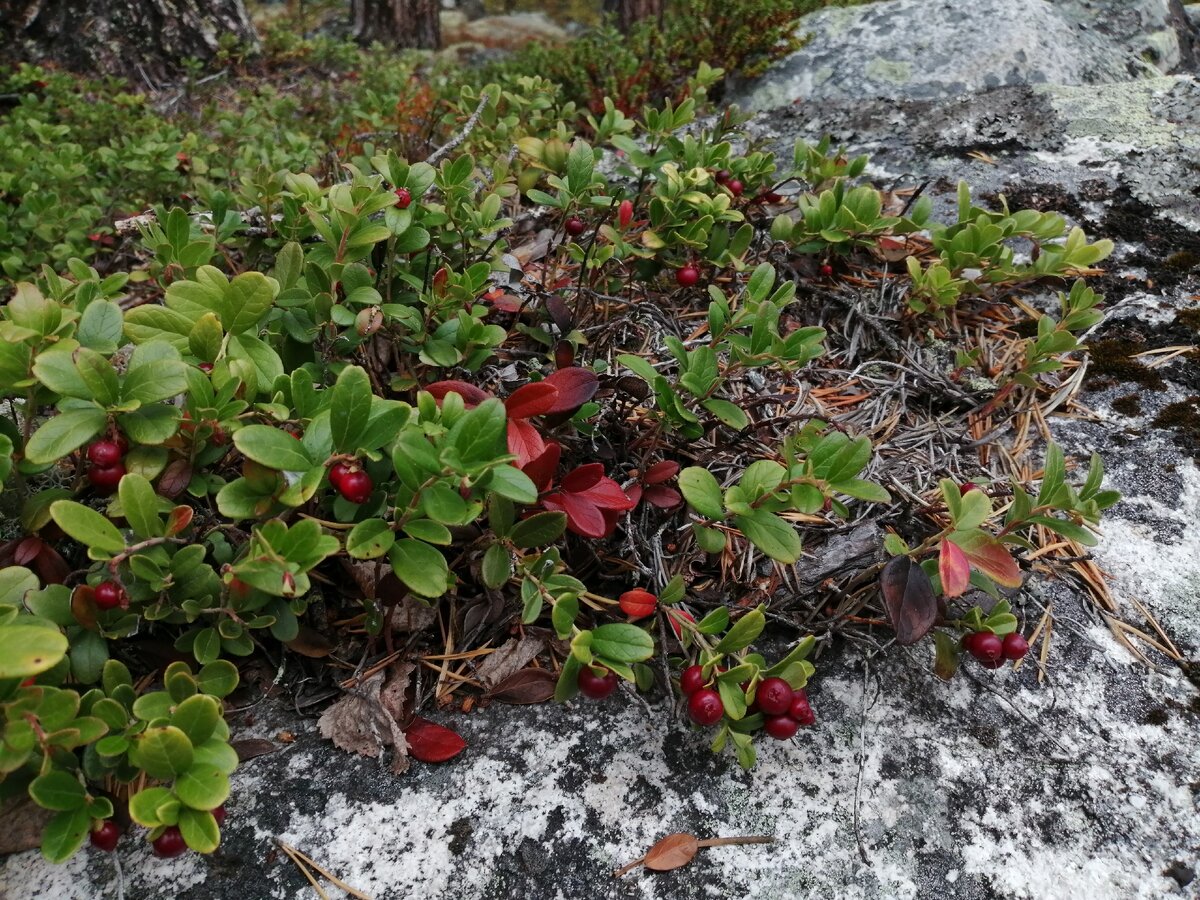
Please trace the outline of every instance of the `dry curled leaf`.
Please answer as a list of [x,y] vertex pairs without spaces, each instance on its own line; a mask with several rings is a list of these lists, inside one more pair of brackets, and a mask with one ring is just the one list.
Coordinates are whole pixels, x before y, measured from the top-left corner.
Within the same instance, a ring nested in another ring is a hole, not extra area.
[[656,871],[670,871],[684,866],[694,858],[699,848],[699,842],[695,836],[684,833],[678,833],[667,836],[656,843],[646,854],[642,862],[646,868]]
[[486,695],[489,699],[511,704],[535,704],[545,702],[553,698],[555,692],[558,676],[548,669],[524,668],[513,673],[496,684]]
[[508,640],[481,662],[474,673],[476,678],[489,688],[493,689],[502,681],[524,667],[543,651],[546,645],[546,636],[530,629],[521,637]]
[[327,709],[318,720],[319,732],[341,749],[378,759],[385,747],[391,746],[393,752],[391,770],[398,775],[407,769],[409,745],[399,724],[381,698],[386,672],[379,672],[366,679]]

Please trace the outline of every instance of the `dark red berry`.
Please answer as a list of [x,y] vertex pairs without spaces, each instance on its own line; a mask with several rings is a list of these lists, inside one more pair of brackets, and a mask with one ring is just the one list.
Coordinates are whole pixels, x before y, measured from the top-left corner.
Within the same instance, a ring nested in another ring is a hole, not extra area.
[[586,230],[586,226],[582,219],[576,216],[572,216],[565,221],[564,226],[566,233],[572,236],[577,236],[581,234]]
[[703,675],[703,668],[699,665],[690,665],[683,672],[680,679],[680,688],[682,693],[686,696],[690,696],[702,688],[705,682]]
[[577,681],[579,689],[586,697],[596,700],[604,699],[613,693],[617,686],[617,677],[615,673],[605,667],[600,667],[604,674],[598,676],[590,665],[585,665],[580,669]]
[[787,715],[775,715],[765,717],[764,729],[768,735],[777,740],[787,740],[794,736],[799,727],[799,722]]
[[965,495],[967,492],[980,490],[979,486],[971,482],[965,482],[960,487],[960,494]]
[[87,449],[87,459],[96,466],[107,467],[115,465],[122,460],[122,452],[120,447],[116,442],[107,440],[100,440],[92,443]]
[[127,473],[123,463],[118,463],[111,466],[90,466],[87,472],[87,477],[92,486],[102,493],[110,493],[116,489],[122,477]]
[[168,826],[159,837],[152,842],[154,855],[163,858],[171,858],[178,857],[186,851],[187,847],[179,828],[175,826]]
[[90,831],[90,843],[98,849],[107,852],[111,852],[116,848],[120,835],[120,829],[112,820],[105,820]]
[[967,631],[961,636],[960,645],[964,651],[973,655],[972,647],[977,633],[972,631]]
[[999,636],[990,632],[979,632],[975,637],[969,650],[974,658],[985,665],[1003,660],[1003,642]]
[[781,678],[775,677],[766,678],[759,686],[756,695],[756,700],[761,711],[768,716],[775,716],[787,713],[793,700],[794,692],[788,683]]
[[410,191],[405,188],[398,188],[395,192],[397,199],[397,206],[401,209],[406,209],[411,205],[412,199]]
[[698,725],[705,726],[711,726],[720,721],[724,714],[723,704],[717,691],[705,687],[691,694],[688,701],[688,714],[692,721]]
[[828,264],[823,264],[820,268],[820,272],[823,277],[828,277],[832,276],[834,271],[832,266]]
[[694,265],[687,265],[677,270],[676,275],[677,284],[682,287],[691,287],[698,283],[700,276],[699,270]]
[[222,804],[210,811],[219,826],[223,826],[227,816],[224,805]]
[[331,485],[340,491],[342,483],[346,475],[350,474],[353,470],[350,466],[343,462],[338,461],[334,463],[329,470],[328,477]]
[[125,592],[119,584],[111,580],[99,583],[94,590],[94,599],[97,607],[104,611],[121,606],[125,598]]
[[726,184],[732,177],[732,173],[728,170],[723,169],[717,171],[715,174],[715,179],[718,184]]
[[805,691],[801,690],[795,693],[788,715],[802,726],[812,726],[815,722],[815,716],[812,710]]
[[207,374],[212,373],[214,367],[212,363],[208,362],[200,362],[198,365],[199,370]]
[[741,196],[744,191],[744,185],[740,180],[732,179],[725,184],[726,188],[736,197]]
[[1002,654],[1005,659],[1010,660],[1017,660],[1021,659],[1028,653],[1029,647],[1028,642],[1024,636],[1018,633],[1012,633],[1005,636],[1002,643]]
[[373,486],[370,476],[364,471],[360,469],[353,469],[342,476],[340,483],[335,486],[346,500],[352,503],[360,504],[369,499],[373,490]]

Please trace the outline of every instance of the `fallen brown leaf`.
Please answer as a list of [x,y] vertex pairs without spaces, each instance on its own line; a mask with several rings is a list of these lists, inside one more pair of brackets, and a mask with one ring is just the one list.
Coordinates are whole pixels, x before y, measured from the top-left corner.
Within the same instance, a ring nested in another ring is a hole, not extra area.
[[232,742],[231,745],[237,754],[240,762],[242,762],[275,752],[278,748],[271,740],[257,738],[250,738]]
[[549,701],[554,695],[558,678],[555,673],[547,669],[531,668],[524,668],[513,673],[496,684],[487,694],[488,698],[510,704],[534,704]]
[[546,647],[546,635],[529,628],[522,637],[510,639],[483,660],[475,671],[475,677],[491,689],[516,672],[529,664]]
[[[378,759],[384,748],[390,746],[393,751],[391,769],[397,775],[408,768],[408,744],[403,730],[392,711],[403,711],[402,698],[412,671],[412,665],[404,664],[370,676],[327,709],[318,720],[319,732],[341,749]],[[387,682],[388,691],[386,699],[381,696],[390,670],[391,679]]]
[[774,842],[773,836],[741,836],[705,839],[697,839],[692,835],[684,833],[676,833],[661,839],[642,857],[615,871],[613,877],[620,877],[641,865],[653,871],[670,871],[688,864],[695,856],[699,848],[706,847],[768,843]]
[[312,658],[322,658],[328,656],[334,648],[334,644],[324,635],[315,629],[307,625],[301,624],[297,636],[292,640],[285,642],[288,648],[304,656]]

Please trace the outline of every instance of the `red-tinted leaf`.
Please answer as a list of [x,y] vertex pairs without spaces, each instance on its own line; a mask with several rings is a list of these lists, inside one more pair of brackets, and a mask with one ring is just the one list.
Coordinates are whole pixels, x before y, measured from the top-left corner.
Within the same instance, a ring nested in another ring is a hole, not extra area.
[[596,374],[590,370],[576,366],[556,370],[544,380],[554,385],[560,391],[554,407],[548,413],[565,413],[576,409],[593,397],[598,389],[599,380]]
[[563,477],[561,484],[564,491],[575,493],[581,493],[595,486],[604,476],[604,469],[601,463],[592,463],[579,466]]
[[648,503],[660,509],[671,509],[681,504],[683,499],[679,492],[673,488],[661,485],[654,485],[646,490],[645,498]]
[[515,313],[519,312],[524,304],[520,298],[512,294],[501,292],[489,292],[485,297],[491,304],[494,308],[504,312]]
[[672,608],[668,608],[667,611],[668,620],[673,632],[677,638],[681,638],[683,627],[680,623],[680,620],[685,620],[694,623],[695,621],[694,616],[689,612],[685,610]]
[[557,399],[558,391],[553,385],[544,381],[524,385],[512,393],[504,402],[509,419],[526,419],[546,413],[552,409]]
[[173,499],[183,492],[190,482],[193,475],[193,467],[187,459],[177,459],[170,462],[164,470],[158,480],[157,492],[163,496]]
[[698,839],[689,834],[679,833],[665,837],[654,845],[646,854],[643,861],[645,868],[655,871],[670,871],[688,864],[695,856],[699,847]]
[[970,563],[965,553],[955,544],[949,540],[943,540],[940,545],[939,560],[939,571],[944,597],[951,598],[961,596],[967,589],[970,583]]
[[994,538],[980,531],[954,532],[950,539],[963,550],[972,565],[1003,587],[1016,588],[1022,586],[1022,578],[1019,566],[1006,547]]
[[181,505],[173,508],[168,516],[166,527],[166,536],[171,537],[180,533],[188,527],[192,520],[195,512],[191,506]]
[[667,460],[658,462],[647,469],[642,478],[643,483],[647,485],[657,484],[673,478],[680,471],[680,464],[674,461]]
[[454,731],[420,717],[415,717],[404,732],[409,745],[409,755],[418,760],[429,763],[443,762],[452,758],[466,748],[466,742]]
[[601,509],[600,512],[605,524],[603,536],[606,537],[612,534],[615,530],[619,519],[623,511],[605,509]]
[[556,473],[561,453],[561,445],[554,441],[546,443],[544,452],[540,455],[519,467],[533,482],[539,492],[548,490]]
[[43,542],[42,549],[33,563],[41,579],[44,584],[64,584],[72,569],[61,555],[48,543]]
[[922,568],[906,556],[897,556],[888,562],[881,573],[880,582],[886,611],[896,633],[897,644],[909,645],[917,642],[931,630],[935,622],[938,609],[931,582]]
[[435,274],[432,280],[432,286],[434,294],[439,297],[444,296],[446,292],[446,286],[448,282],[449,272],[447,268],[442,266]]
[[639,483],[633,483],[627,488],[625,490],[629,498],[636,506],[641,500],[643,496],[643,486]]
[[430,393],[440,403],[448,393],[457,393],[463,398],[465,405],[469,408],[479,404],[488,399],[491,395],[476,386],[457,380],[446,380],[431,384],[423,389]]
[[96,615],[97,611],[94,588],[85,584],[80,584],[74,588],[71,598],[71,606],[72,614],[76,621],[87,630],[97,631]]
[[545,300],[545,305],[554,323],[562,334],[568,334],[574,327],[574,315],[563,299],[556,294],[552,294]]
[[524,419],[518,418],[510,418],[507,423],[507,443],[508,451],[517,457],[516,462],[517,467],[523,469],[533,461],[545,453],[547,446],[541,435],[534,426]]
[[270,740],[259,738],[250,738],[232,742],[231,746],[237,754],[240,762],[244,762],[255,758],[276,752],[280,748]]
[[563,492],[560,496],[561,508],[568,516],[568,528],[581,536],[600,539],[610,533],[609,526],[599,508],[583,495]]
[[603,477],[593,485],[577,493],[587,497],[587,499],[602,509],[621,511],[631,509],[636,505],[615,481],[607,477]]
[[18,543],[13,554],[13,559],[16,565],[21,566],[26,566],[35,559],[42,551],[44,543],[39,537],[32,535],[25,538]]
[[533,704],[545,702],[553,698],[558,678],[557,674],[547,669],[533,668],[523,668],[513,673],[496,684],[486,695],[491,699],[510,704]]
[[575,360],[575,348],[568,342],[564,340],[558,342],[555,348],[555,363],[557,368],[562,369],[567,368],[573,365]]
[[643,589],[634,589],[620,594],[619,601],[620,609],[628,616],[634,619],[646,617],[653,614],[657,606],[657,596]]

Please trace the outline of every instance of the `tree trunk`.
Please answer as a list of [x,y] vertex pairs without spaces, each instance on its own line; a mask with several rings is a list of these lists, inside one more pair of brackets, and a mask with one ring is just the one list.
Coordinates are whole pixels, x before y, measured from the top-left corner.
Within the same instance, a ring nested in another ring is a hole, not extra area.
[[218,51],[221,39],[231,35],[246,46],[257,47],[257,38],[242,0],[0,0],[0,45],[5,55],[33,62],[48,62],[89,74],[120,75],[137,81],[173,78],[181,71],[181,62],[189,56],[209,61]]
[[440,0],[352,0],[353,32],[355,38],[359,43],[368,44],[376,41],[388,46],[403,48],[436,49],[440,48]]
[[622,32],[627,32],[636,22],[646,19],[654,18],[661,24],[664,7],[664,0],[605,0],[605,12],[615,14],[617,24]]

